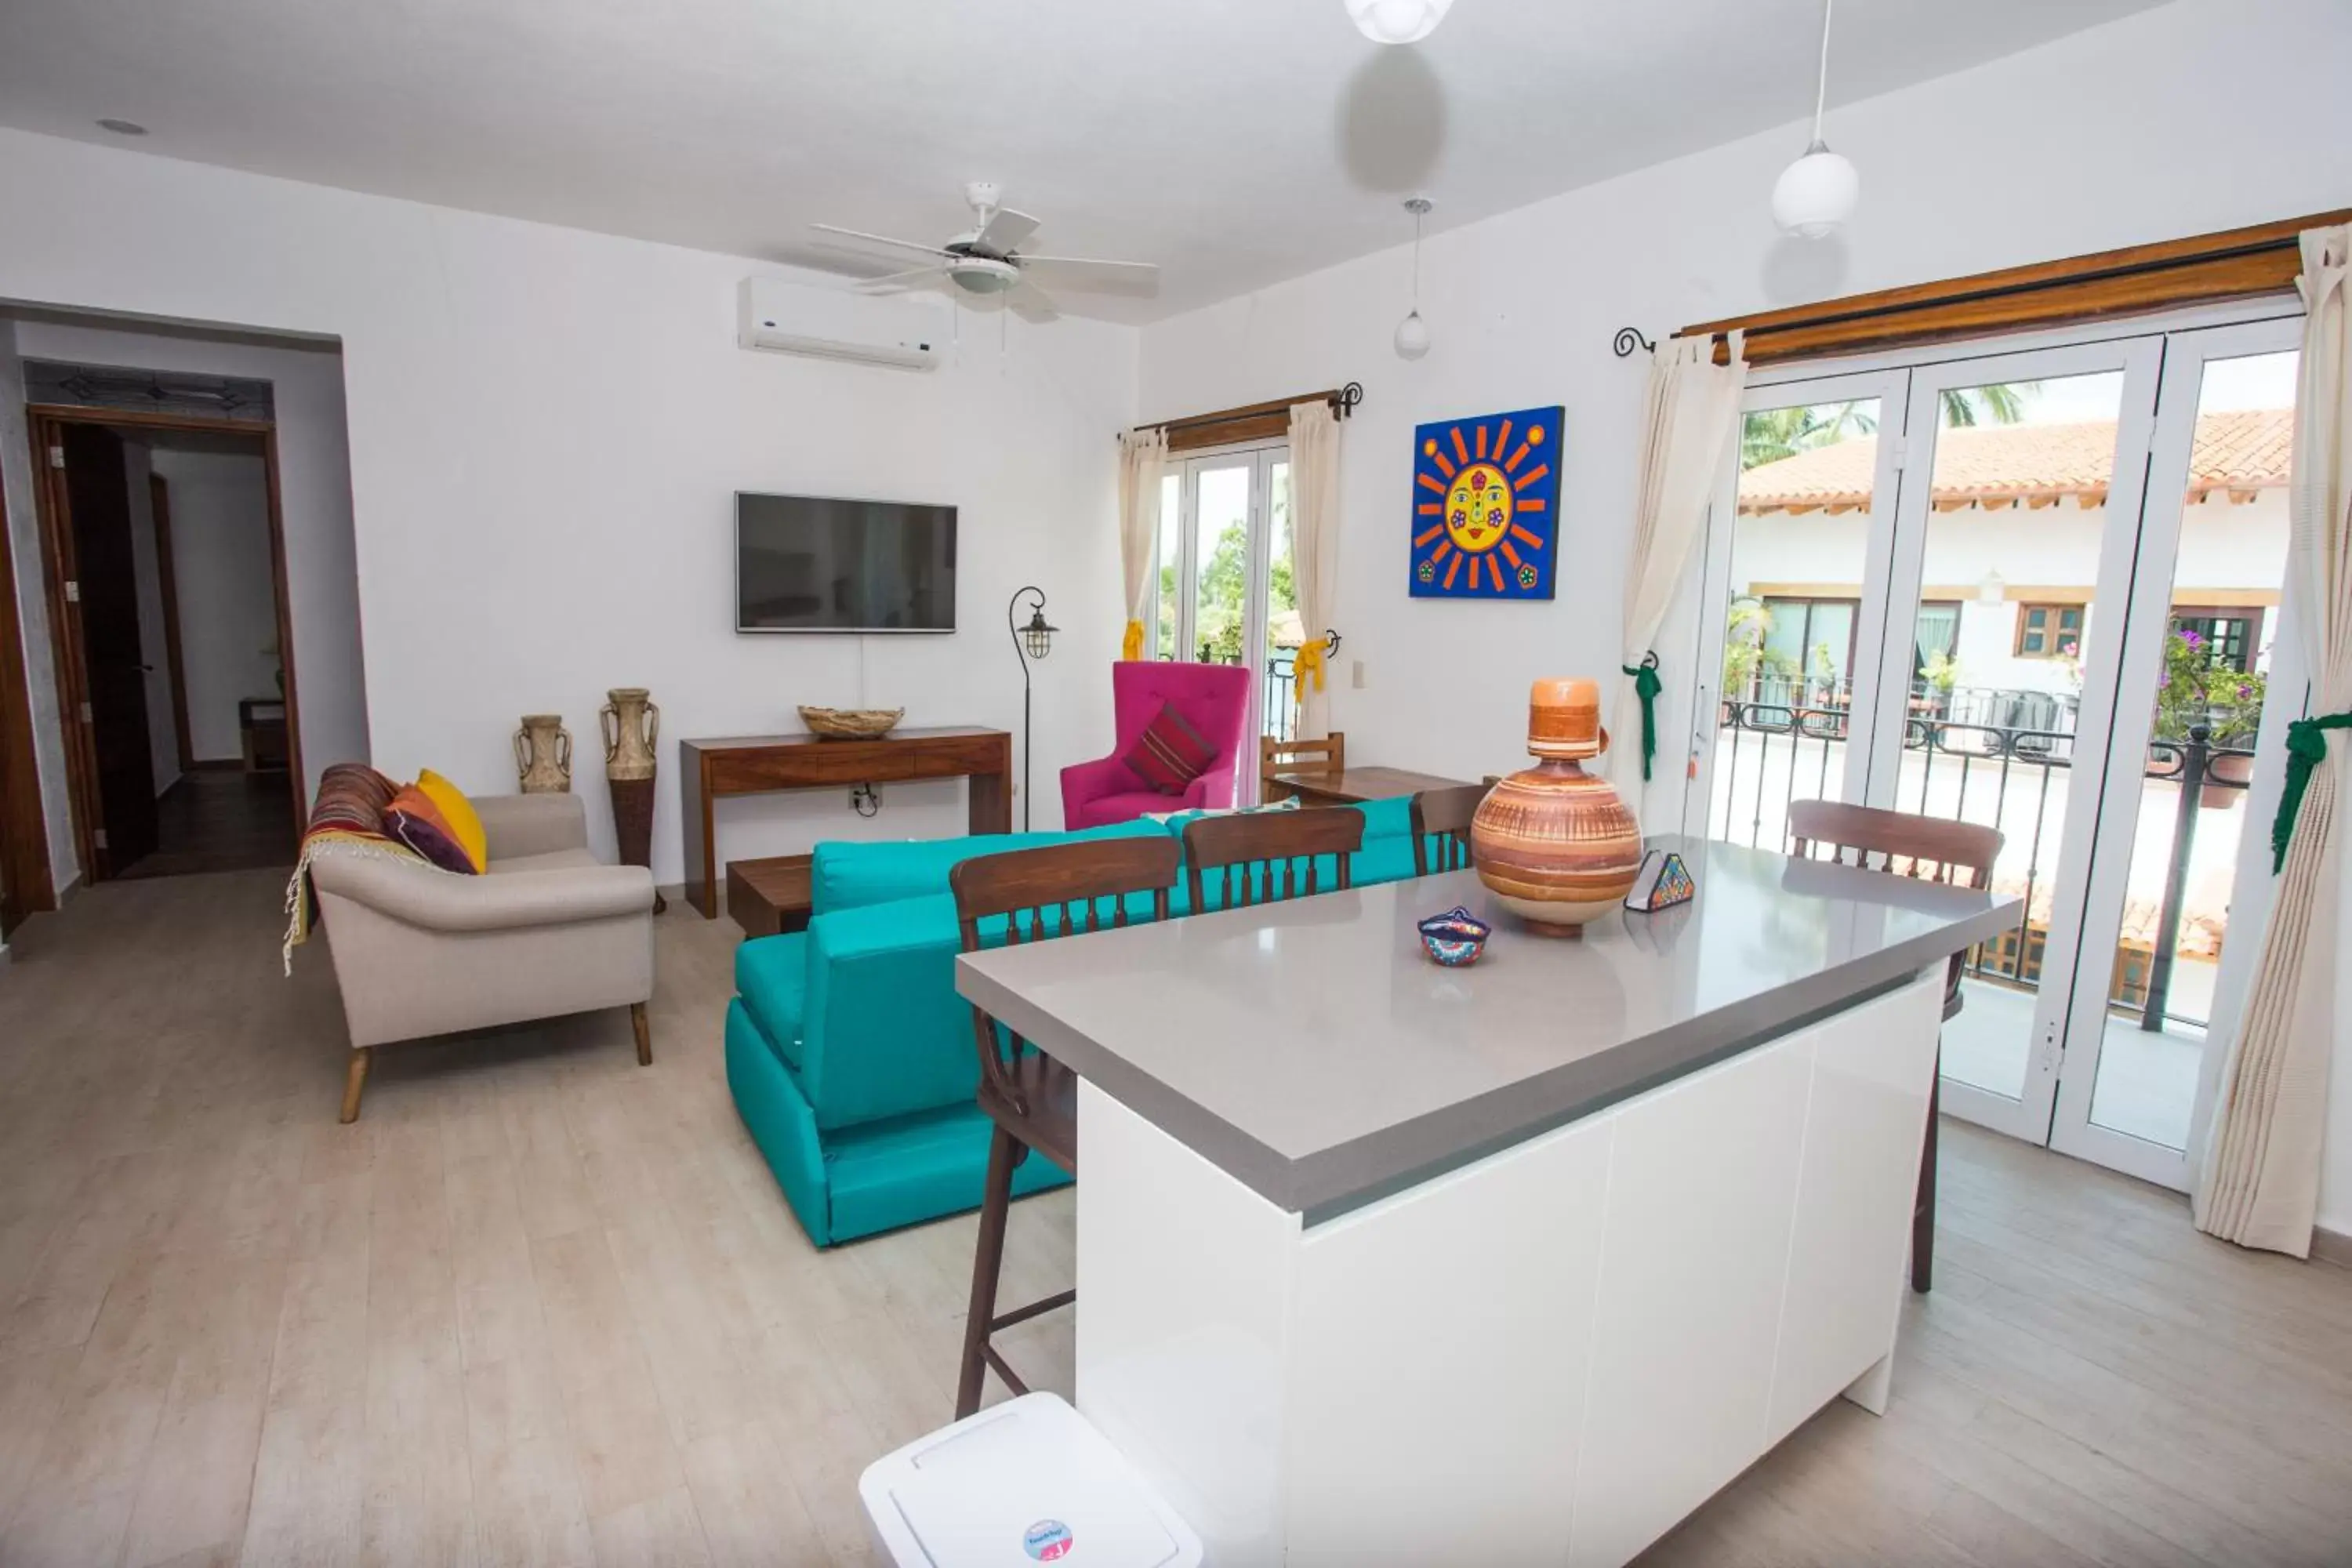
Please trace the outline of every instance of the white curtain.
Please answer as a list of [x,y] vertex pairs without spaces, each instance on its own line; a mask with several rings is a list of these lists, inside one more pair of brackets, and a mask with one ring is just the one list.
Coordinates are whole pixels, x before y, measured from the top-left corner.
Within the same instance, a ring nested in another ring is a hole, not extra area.
[[[1727,364],[1715,365],[1713,337],[1668,340],[1654,351],[1645,403],[1632,552],[1628,564],[1623,600],[1622,666],[1638,668],[1647,656],[1690,561],[1727,450],[1737,432],[1746,374],[1743,332],[1730,333]],[[1642,778],[1641,708],[1634,699],[1634,678],[1622,675],[1603,688],[1619,694],[1611,705],[1609,772],[1629,799],[1639,802]],[[1691,671],[1661,667],[1660,677],[1668,686],[1688,686]]]
[[1151,612],[1162,476],[1167,456],[1166,432],[1157,427],[1123,433],[1119,479],[1120,540],[1127,617],[1121,658],[1129,662],[1145,658],[1144,629]]
[[1294,589],[1307,643],[1300,650],[1296,684],[1300,713],[1297,735],[1306,739],[1328,733],[1328,708],[1322,637],[1332,626],[1336,610],[1339,422],[1327,399],[1294,404],[1289,418],[1291,543]]
[[[2199,1228],[2244,1246],[2308,1257],[2316,1212],[2336,1013],[2340,842],[2334,816],[2352,729],[2324,731],[2325,756],[2313,767],[2290,841],[2256,976],[2223,1073],[2215,1126],[2193,1200]],[[2352,310],[2347,310],[2347,258],[2352,257],[2352,226],[2305,232],[2300,287],[2306,308],[2290,484],[2290,545],[2287,584],[2313,677],[2313,718],[2352,709]]]

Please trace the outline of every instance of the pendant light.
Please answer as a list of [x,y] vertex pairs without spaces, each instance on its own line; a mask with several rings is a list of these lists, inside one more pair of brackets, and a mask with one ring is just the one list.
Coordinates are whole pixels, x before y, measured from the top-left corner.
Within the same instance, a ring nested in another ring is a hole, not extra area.
[[1829,149],[1822,136],[1832,0],[1823,0],[1823,16],[1813,135],[1805,153],[1783,171],[1773,188],[1771,204],[1774,218],[1783,231],[1805,238],[1822,238],[1832,233],[1855,211],[1859,191],[1859,174],[1852,162]]
[[1454,0],[1344,0],[1350,17],[1368,38],[1383,45],[1412,44],[1427,37],[1444,17]]
[[1394,351],[1400,358],[1409,361],[1420,361],[1428,352],[1432,342],[1429,330],[1418,310],[1418,293],[1423,220],[1432,209],[1432,203],[1424,197],[1412,197],[1403,203],[1405,209],[1413,216],[1415,226],[1413,258],[1412,306],[1408,315],[1397,327],[1393,339]]

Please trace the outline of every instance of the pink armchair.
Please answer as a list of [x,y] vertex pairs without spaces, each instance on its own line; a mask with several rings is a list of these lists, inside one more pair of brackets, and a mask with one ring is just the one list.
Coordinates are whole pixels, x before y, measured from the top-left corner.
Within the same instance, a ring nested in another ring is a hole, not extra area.
[[[1131,820],[1147,813],[1233,805],[1237,775],[1246,742],[1250,671],[1244,667],[1192,663],[1140,661],[1115,663],[1112,670],[1116,741],[1112,755],[1063,769],[1064,827],[1076,829]],[[1121,760],[1148,723],[1168,701],[1218,751],[1213,764],[1181,795],[1160,794],[1148,787]]]

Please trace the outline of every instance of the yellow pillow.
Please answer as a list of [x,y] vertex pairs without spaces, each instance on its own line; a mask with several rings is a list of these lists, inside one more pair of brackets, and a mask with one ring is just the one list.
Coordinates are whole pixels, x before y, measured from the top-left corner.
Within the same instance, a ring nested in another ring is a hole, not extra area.
[[441,813],[457,841],[478,873],[487,870],[487,834],[478,815],[462,792],[443,776],[428,769],[420,771],[415,784]]

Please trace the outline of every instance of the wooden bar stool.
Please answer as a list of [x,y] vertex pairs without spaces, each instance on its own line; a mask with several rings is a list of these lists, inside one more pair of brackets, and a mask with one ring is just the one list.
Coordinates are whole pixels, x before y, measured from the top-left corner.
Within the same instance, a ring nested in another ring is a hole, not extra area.
[[1423,791],[1412,796],[1409,811],[1416,877],[1464,868],[1471,866],[1470,826],[1476,809],[1490,789],[1486,784],[1469,784],[1448,789]]
[[1366,820],[1362,812],[1348,807],[1317,807],[1199,817],[1186,825],[1183,839],[1192,913],[1205,912],[1203,872],[1215,873],[1204,885],[1219,888],[1221,910],[1244,907],[1323,892],[1318,857],[1336,856],[1335,889],[1352,887],[1351,858],[1360,847]]
[[[1979,825],[1814,799],[1791,804],[1788,816],[1797,855],[1977,889],[1986,889],[2005,837],[1998,830]],[[1927,1122],[1915,1203],[1911,1285],[1916,1292],[1927,1293],[1932,1282],[1941,1070],[1939,1047]],[[1962,1009],[1961,984],[1968,952],[1954,953],[1948,969],[1942,1017],[1948,1022]],[[1816,846],[1831,852],[1825,857],[1814,856]]]
[[[1076,1290],[1064,1291],[999,1315],[996,1306],[1013,1172],[1033,1150],[1074,1175],[1077,1173],[1076,1076],[974,1005],[972,1010],[981,1071],[976,1100],[993,1123],[959,1381],[956,1416],[960,1420],[979,1409],[986,1369],[992,1366],[1016,1395],[1030,1392],[992,1343],[994,1333],[1075,1301]],[[1151,920],[1166,920],[1180,855],[1174,839],[1156,837],[1058,845],[972,858],[953,867],[950,879],[957,909],[962,952],[982,948],[982,922],[1003,919],[1005,945],[1129,925],[1132,899],[1149,895]]]

